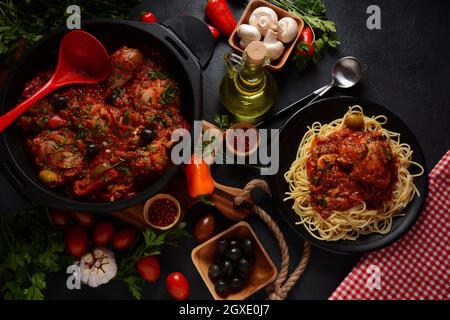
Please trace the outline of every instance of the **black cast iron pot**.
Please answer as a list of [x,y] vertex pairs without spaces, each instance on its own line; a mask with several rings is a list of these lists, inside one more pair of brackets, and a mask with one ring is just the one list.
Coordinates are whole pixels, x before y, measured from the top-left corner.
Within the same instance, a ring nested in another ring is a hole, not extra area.
[[[151,46],[157,49],[167,56],[174,74],[182,89],[182,114],[191,124],[193,129],[193,121],[201,119],[202,101],[202,69],[206,67],[212,55],[214,48],[214,41],[206,24],[199,19],[189,16],[184,16],[171,19],[161,24],[145,24],[137,22],[107,19],[95,19],[82,22],[82,29],[88,31],[100,40],[110,53],[124,45],[139,48],[143,46]],[[42,205],[63,209],[96,212],[110,212],[120,210],[134,205],[143,201],[162,190],[167,183],[180,169],[179,165],[170,165],[167,171],[154,183],[132,198],[106,203],[92,203],[69,199],[63,194],[46,187],[40,181],[31,156],[26,152],[21,134],[16,126],[12,125],[0,136],[0,169],[13,188],[10,192],[14,190],[20,194],[27,206]],[[64,28],[46,37],[27,51],[12,69],[2,89],[2,95],[0,101],[0,112],[3,113],[15,106],[21,95],[25,83],[38,73],[56,64],[59,45],[61,39],[69,30]],[[6,203],[9,191],[1,195],[2,201]],[[192,130],[190,139],[194,139]]]

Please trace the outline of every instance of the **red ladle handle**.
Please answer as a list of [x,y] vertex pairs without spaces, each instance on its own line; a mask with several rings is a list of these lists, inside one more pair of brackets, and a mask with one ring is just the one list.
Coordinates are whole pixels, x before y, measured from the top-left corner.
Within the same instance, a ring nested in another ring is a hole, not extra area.
[[53,77],[48,82],[30,97],[15,107],[11,110],[0,117],[0,133],[2,132],[13,122],[28,109],[51,92],[59,87],[53,83]]

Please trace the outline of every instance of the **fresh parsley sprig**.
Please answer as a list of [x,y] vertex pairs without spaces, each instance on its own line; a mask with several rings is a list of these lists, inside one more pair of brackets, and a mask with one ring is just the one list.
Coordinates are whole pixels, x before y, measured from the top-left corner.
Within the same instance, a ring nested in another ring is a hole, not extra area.
[[[321,0],[267,0],[284,9],[292,14],[301,18],[305,23],[311,27],[315,35],[314,46],[314,55],[311,57],[297,52],[294,57],[293,60],[298,69],[302,70],[308,66],[311,62],[315,64],[320,60],[324,52],[329,49],[338,47],[340,44],[335,33],[336,29],[335,23],[327,18],[326,11],[326,7]],[[300,43],[297,45],[300,52],[304,52],[305,50],[304,44]]]

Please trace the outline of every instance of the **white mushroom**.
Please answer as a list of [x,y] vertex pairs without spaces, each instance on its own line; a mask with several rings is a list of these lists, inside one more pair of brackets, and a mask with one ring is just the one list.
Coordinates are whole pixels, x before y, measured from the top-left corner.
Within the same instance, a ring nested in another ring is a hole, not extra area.
[[294,40],[298,33],[298,25],[296,21],[292,18],[290,17],[286,17],[279,20],[278,25],[278,40],[282,41],[284,43],[288,43]]
[[263,42],[267,48],[268,56],[271,61],[276,60],[283,54],[284,50],[284,46],[282,42],[278,40],[277,39],[277,34],[279,33],[272,31],[274,30],[270,29],[265,37]]
[[81,275],[81,281],[91,287],[97,287],[110,281],[116,275],[117,271],[117,267],[115,259],[114,254],[110,249],[104,248],[95,248],[92,253],[88,253],[82,256],[80,263]]
[[249,19],[249,24],[257,28],[263,36],[265,36],[270,28],[279,21],[276,12],[272,9],[268,7],[259,7],[253,11]]
[[258,29],[255,27],[251,25],[245,24],[241,24],[237,31],[237,33],[240,39],[241,39],[239,44],[242,49],[246,48],[250,42],[254,41],[258,41],[261,39],[261,35]]

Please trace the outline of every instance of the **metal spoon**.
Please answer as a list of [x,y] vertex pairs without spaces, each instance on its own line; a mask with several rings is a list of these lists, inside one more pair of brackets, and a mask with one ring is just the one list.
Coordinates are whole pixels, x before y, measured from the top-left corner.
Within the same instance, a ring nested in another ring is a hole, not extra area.
[[335,63],[331,73],[331,83],[319,89],[286,107],[270,115],[265,119],[257,124],[256,127],[266,124],[288,111],[288,110],[295,109],[299,106],[302,106],[302,103],[308,101],[309,104],[326,94],[331,89],[334,87],[338,87],[346,89],[351,87],[358,83],[362,77],[363,71],[361,62],[355,57],[348,56],[340,59]]

